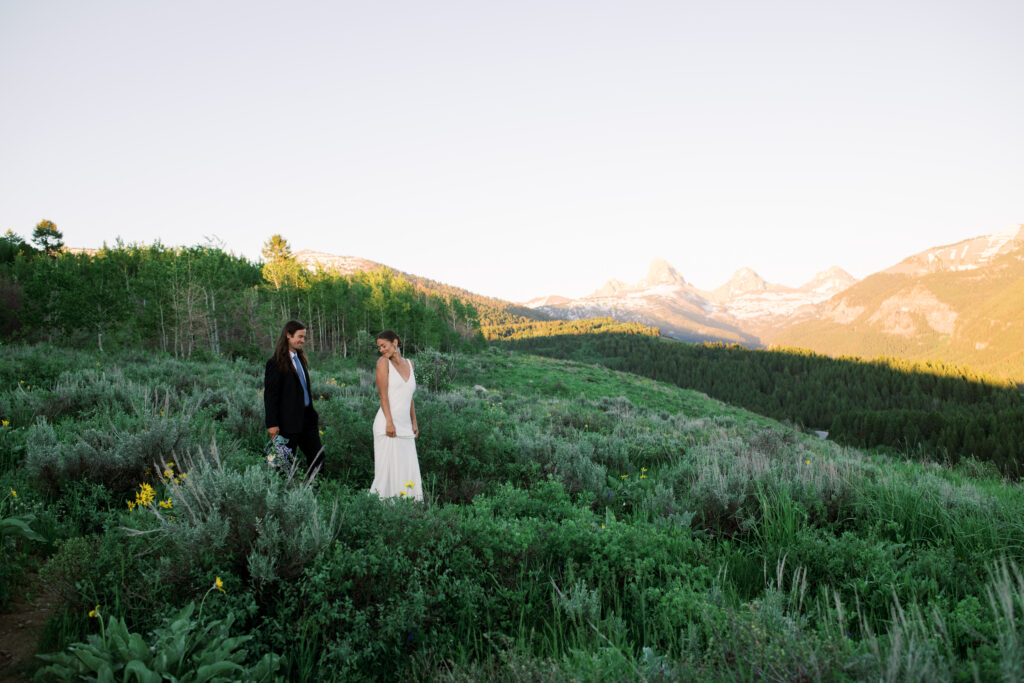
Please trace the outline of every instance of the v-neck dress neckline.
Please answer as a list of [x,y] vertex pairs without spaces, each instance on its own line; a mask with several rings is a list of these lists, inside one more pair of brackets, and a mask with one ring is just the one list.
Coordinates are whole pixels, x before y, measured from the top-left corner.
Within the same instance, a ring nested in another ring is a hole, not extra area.
[[391,366],[402,380],[404,383],[408,383],[412,377],[412,373],[413,371],[411,362],[406,359],[406,360],[409,363],[410,371],[409,379],[402,376],[399,368],[389,360],[388,361],[389,366]]

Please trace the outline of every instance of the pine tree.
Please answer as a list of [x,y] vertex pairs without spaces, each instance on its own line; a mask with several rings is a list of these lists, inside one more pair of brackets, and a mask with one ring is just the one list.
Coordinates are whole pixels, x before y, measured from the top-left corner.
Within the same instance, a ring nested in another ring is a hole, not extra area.
[[32,241],[45,253],[49,256],[55,256],[64,246],[62,232],[58,230],[55,224],[51,221],[47,220],[42,220],[35,228],[33,232]]
[[264,279],[273,286],[275,290],[279,290],[286,285],[297,285],[302,271],[301,265],[295,260],[289,244],[281,235],[275,234],[265,243],[261,253],[265,260],[262,270]]

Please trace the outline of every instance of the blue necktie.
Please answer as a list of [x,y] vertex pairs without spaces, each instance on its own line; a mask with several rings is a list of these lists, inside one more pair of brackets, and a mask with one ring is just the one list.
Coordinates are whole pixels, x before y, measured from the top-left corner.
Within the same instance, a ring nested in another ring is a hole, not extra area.
[[293,363],[296,369],[304,394],[305,406],[310,406],[310,397],[307,386],[304,373],[297,355],[292,356]]

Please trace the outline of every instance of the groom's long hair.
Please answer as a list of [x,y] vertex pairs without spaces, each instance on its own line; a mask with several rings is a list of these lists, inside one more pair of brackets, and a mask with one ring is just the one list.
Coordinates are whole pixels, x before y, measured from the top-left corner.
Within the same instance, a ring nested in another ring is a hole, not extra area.
[[[294,371],[294,367],[291,361],[290,354],[290,347],[288,341],[288,336],[293,335],[298,331],[307,329],[305,325],[298,321],[292,320],[286,323],[276,344],[274,355],[274,360],[280,371],[283,372]],[[300,349],[296,352],[304,366],[308,368],[307,360],[303,349]]]

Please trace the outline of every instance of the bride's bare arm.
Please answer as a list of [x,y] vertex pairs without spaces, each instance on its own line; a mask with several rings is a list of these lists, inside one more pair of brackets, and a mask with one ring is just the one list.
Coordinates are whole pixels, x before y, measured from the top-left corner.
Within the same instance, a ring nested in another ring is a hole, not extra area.
[[386,420],[386,426],[385,431],[386,435],[392,437],[396,436],[396,432],[391,413],[388,395],[388,360],[382,357],[378,360],[375,375],[382,411]]

